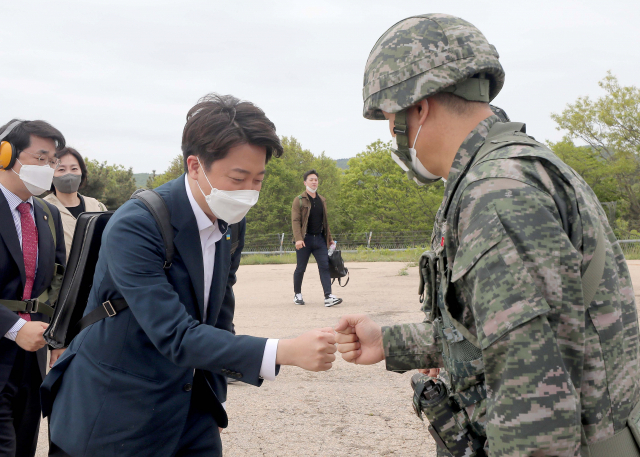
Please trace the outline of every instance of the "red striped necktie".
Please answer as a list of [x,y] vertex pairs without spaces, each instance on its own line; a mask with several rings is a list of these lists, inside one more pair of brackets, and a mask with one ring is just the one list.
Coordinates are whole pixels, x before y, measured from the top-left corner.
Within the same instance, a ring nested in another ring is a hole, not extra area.
[[[37,258],[38,238],[38,234],[34,219],[31,215],[30,208],[30,203],[22,203],[17,206],[21,216],[22,244],[23,257],[26,276],[26,280],[22,300],[30,300],[34,283]],[[19,313],[20,317],[31,322],[31,316],[27,313]]]

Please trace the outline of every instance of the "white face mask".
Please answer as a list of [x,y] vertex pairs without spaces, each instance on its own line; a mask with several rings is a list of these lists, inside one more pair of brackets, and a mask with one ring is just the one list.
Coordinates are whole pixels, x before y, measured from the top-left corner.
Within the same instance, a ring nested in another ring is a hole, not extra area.
[[18,159],[17,161],[22,165],[19,174],[12,169],[13,172],[17,174],[24,183],[26,188],[32,195],[37,196],[50,190],[55,170],[48,165],[23,165]]
[[207,204],[214,215],[218,218],[230,224],[240,222],[251,208],[257,203],[259,196],[259,191],[251,190],[245,190],[227,191],[214,188],[204,173],[204,169],[198,160],[203,172],[205,178],[211,187],[211,191],[208,196],[203,192],[198,182],[196,182],[206,200]]
[[307,192],[312,193],[316,193],[318,188],[314,189],[308,186],[306,186],[306,188]]

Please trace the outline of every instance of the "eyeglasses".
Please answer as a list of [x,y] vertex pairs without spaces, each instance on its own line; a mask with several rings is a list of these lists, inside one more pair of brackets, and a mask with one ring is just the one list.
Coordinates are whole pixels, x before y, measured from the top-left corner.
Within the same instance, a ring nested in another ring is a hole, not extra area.
[[49,158],[46,156],[42,154],[38,154],[26,151],[21,151],[27,153],[38,160],[40,165],[44,166],[46,161],[47,163],[54,170],[58,168],[61,162],[59,158]]

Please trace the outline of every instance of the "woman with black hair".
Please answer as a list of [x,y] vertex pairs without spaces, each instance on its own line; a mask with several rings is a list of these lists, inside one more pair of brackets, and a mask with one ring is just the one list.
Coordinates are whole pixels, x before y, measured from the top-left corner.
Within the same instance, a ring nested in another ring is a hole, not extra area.
[[56,153],[56,157],[60,160],[60,164],[55,171],[50,194],[43,199],[56,206],[60,211],[63,225],[67,260],[69,256],[77,219],[82,212],[95,212],[108,210],[104,204],[93,198],[82,195],[77,191],[87,183],[87,169],[83,159],[78,151],[69,147],[65,147]]

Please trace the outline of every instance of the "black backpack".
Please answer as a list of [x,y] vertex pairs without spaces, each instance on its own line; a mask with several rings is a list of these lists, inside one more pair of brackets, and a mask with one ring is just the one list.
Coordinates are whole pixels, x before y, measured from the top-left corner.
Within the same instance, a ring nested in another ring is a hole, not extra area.
[[[103,232],[114,211],[92,212],[83,213],[78,217],[66,269],[51,324],[44,333],[44,338],[51,347],[56,348],[67,347],[75,336],[86,327],[105,318],[114,316],[129,306],[124,299],[109,300],[83,317],[91,289]],[[165,249],[165,270],[170,268],[174,257],[173,230],[170,221],[170,213],[162,197],[154,190],[138,189],[130,198],[142,201],[153,216],[161,231]],[[239,232],[238,224],[229,225],[231,232],[231,255],[235,252],[238,246]]]
[[[329,265],[330,275],[332,279],[332,285],[338,278],[338,282],[341,287],[345,287],[349,281],[349,273],[348,268],[345,267],[344,262],[342,258],[340,250],[334,250],[329,256]],[[347,277],[346,281],[344,285],[341,284],[341,278],[346,277]]]

